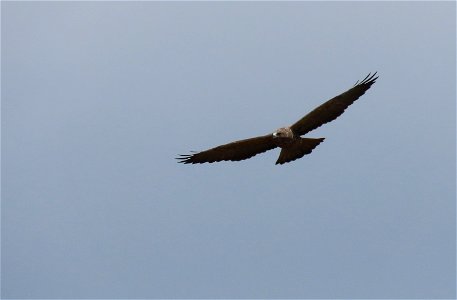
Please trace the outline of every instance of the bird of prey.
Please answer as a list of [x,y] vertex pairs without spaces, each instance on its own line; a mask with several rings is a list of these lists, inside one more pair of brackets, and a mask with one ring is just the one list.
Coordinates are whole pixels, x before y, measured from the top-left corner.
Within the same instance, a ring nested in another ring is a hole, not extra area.
[[289,127],[283,127],[270,134],[232,142],[227,144],[218,146],[205,151],[197,152],[187,155],[181,155],[177,158],[180,163],[189,164],[206,163],[210,163],[222,161],[237,161],[244,160],[277,147],[281,148],[280,155],[275,164],[283,164],[297,159],[311,153],[325,138],[302,138],[302,136],[326,123],[332,121],[341,115],[345,110],[349,106],[366,92],[375,82],[377,78],[376,71],[373,75],[369,74],[361,81],[357,81],[354,86],[345,92],[329,100],[316,108]]

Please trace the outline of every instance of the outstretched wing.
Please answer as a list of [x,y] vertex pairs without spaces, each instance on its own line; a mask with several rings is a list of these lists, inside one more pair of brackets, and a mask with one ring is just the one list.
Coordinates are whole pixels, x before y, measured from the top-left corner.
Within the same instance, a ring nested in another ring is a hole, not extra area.
[[223,145],[204,151],[188,155],[181,155],[177,158],[180,163],[190,164],[203,163],[209,162],[208,163],[231,160],[232,161],[237,161],[244,160],[263,152],[276,148],[271,134],[238,141]]
[[352,88],[341,94],[329,100],[315,109],[291,126],[292,131],[297,135],[303,135],[319,127],[324,124],[334,120],[342,114],[348,106],[349,106],[366,92],[377,79],[376,72],[372,75],[368,74],[359,84],[358,80]]

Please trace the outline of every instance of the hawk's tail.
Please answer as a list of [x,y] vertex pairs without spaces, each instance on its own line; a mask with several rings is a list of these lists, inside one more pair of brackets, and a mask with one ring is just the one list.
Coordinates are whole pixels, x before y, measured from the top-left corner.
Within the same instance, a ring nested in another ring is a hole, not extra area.
[[283,164],[297,159],[302,157],[307,154],[310,154],[314,148],[316,148],[325,138],[301,138],[295,142],[287,148],[282,148],[281,152],[276,164]]

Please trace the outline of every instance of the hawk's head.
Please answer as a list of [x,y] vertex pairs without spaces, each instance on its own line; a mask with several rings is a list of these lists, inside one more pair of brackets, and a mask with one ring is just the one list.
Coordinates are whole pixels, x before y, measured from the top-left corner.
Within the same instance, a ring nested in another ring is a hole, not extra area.
[[289,127],[282,127],[284,128],[280,128],[273,133],[273,138],[284,139],[293,139],[294,135],[292,131]]

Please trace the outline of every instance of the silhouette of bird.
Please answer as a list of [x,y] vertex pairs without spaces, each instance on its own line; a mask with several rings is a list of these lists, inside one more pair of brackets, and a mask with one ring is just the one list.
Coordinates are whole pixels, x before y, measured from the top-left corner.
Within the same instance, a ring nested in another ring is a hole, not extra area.
[[326,123],[333,121],[342,114],[346,109],[349,106],[365,93],[376,81],[378,77],[376,71],[373,75],[369,74],[361,81],[357,81],[354,86],[345,92],[329,100],[316,108],[292,125],[288,127],[279,128],[275,132],[265,135],[237,141],[215,147],[207,150],[177,157],[180,163],[189,164],[206,163],[210,163],[222,161],[238,161],[247,159],[259,154],[278,147],[281,148],[280,155],[275,164],[283,164],[297,159],[311,153],[320,143],[324,141],[324,138],[302,138],[302,136]]

